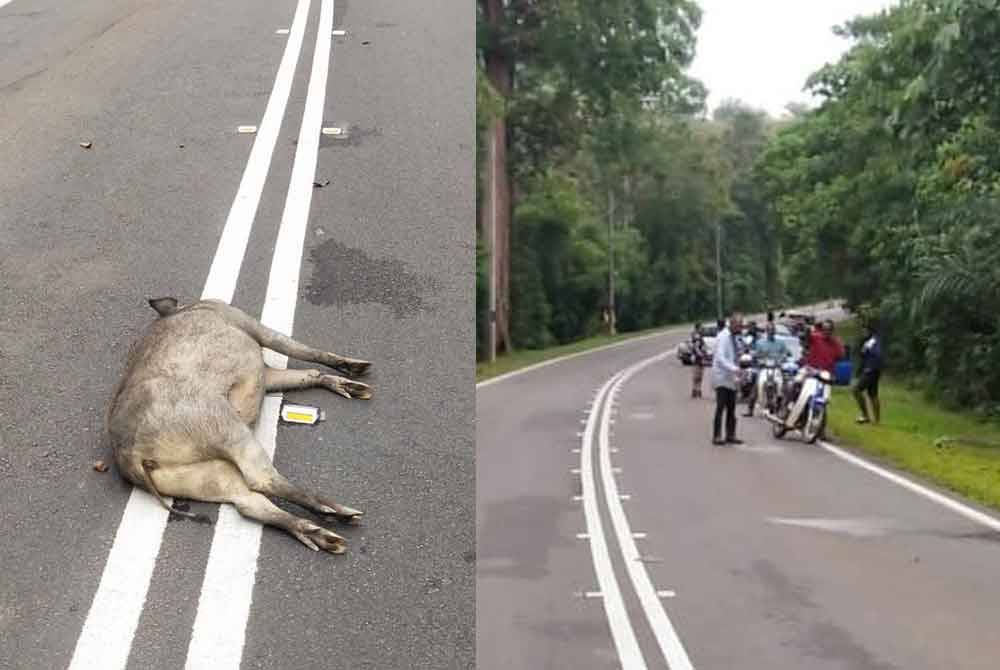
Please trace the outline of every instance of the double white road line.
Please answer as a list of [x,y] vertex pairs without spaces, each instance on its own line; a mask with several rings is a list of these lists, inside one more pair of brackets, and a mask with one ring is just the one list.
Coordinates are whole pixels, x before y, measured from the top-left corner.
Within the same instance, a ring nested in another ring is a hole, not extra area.
[[[145,601],[168,518],[168,513],[146,492],[134,489],[129,499],[92,604],[69,666],[71,670],[116,670],[125,668]],[[262,526],[245,521],[227,504],[220,509],[186,663],[186,670],[237,670],[240,665],[254,582]],[[298,290],[300,266],[317,159],[329,68],[334,0],[321,0],[319,24],[305,107],[293,168],[273,258],[261,321],[275,330],[291,335]],[[299,0],[272,91],[242,178],[223,231],[201,296],[231,302],[289,97],[302,46],[312,0]],[[273,457],[280,396],[268,396],[254,434]],[[284,368],[286,358],[266,351],[267,364]]]
[[626,670],[644,670],[647,666],[634,632],[614,570],[600,515],[597,489],[594,470],[595,442],[603,492],[603,502],[609,513],[623,564],[663,657],[671,670],[689,670],[693,667],[643,563],[622,504],[611,459],[610,438],[611,415],[615,399],[621,388],[634,374],[672,354],[672,350],[644,360],[616,374],[603,385],[596,396],[583,433],[580,454],[580,472],[587,532],[595,570],[607,618],[622,667]]

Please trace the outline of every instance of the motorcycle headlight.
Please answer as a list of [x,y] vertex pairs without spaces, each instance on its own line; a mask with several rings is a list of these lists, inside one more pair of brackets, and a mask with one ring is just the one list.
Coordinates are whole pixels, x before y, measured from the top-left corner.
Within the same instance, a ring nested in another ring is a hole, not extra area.
[[827,383],[831,383],[832,377],[829,371],[824,370],[820,372],[819,376],[822,381]]

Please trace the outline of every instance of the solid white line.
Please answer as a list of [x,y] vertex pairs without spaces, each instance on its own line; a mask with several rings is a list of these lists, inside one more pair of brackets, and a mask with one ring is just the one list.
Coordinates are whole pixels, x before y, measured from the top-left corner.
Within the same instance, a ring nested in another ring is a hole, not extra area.
[[[96,592],[70,662],[69,670],[117,670],[125,668],[146,598],[169,515],[149,494],[138,488],[133,488],[117,531]],[[255,139],[241,183],[218,244],[201,297],[231,301],[244,255],[247,241],[285,108],[302,41],[310,0],[300,0],[295,17],[297,32],[287,43],[259,132]],[[0,6],[8,3],[0,0]]]
[[[644,564],[638,560],[641,555],[634,540],[639,536],[645,537],[645,533],[633,533],[620,500],[616,480],[613,473],[609,448],[610,406],[606,403],[601,414],[599,437],[599,459],[606,502],[624,562],[632,583],[657,642],[670,670],[691,670],[693,666],[665,610],[661,599],[652,583]],[[671,355],[672,350],[644,360],[630,367],[613,378],[612,394],[616,394],[628,379],[642,369]]]
[[232,300],[245,252],[284,116],[302,46],[311,0],[299,0],[278,72],[245,169],[223,230],[219,246],[228,249],[226,254],[216,254],[211,266],[202,299],[220,299],[228,303]]
[[[592,458],[595,429],[599,412],[592,412],[582,440],[581,459],[583,505],[593,562],[600,590],[605,596],[603,600],[606,615],[622,668],[626,670],[643,670],[646,665],[630,622],[612,565],[599,513]],[[620,377],[617,375],[605,383],[598,395],[598,408],[609,387]]]
[[[185,670],[239,670],[255,580],[262,528],[258,522],[244,520],[228,505],[226,515],[220,514],[211,549],[186,662]],[[322,0],[316,44],[300,133],[287,196],[273,256],[261,323],[291,336],[298,293],[301,261],[316,169],[329,68],[333,19],[333,0]],[[265,399],[255,437],[273,458],[280,394]],[[266,349],[265,362],[272,367],[285,368],[288,358]]]
[[864,469],[942,506],[966,518],[982,525],[994,531],[1000,532],[1000,520],[897,474],[883,468],[833,445],[820,441],[820,446],[829,452],[850,463]]

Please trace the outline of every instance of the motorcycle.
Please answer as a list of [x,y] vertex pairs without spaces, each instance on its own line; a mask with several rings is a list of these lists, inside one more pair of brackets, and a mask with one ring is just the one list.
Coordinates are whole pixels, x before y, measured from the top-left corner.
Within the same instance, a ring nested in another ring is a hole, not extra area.
[[824,433],[831,394],[832,377],[828,371],[804,368],[797,371],[794,378],[787,383],[776,412],[769,412],[765,415],[772,423],[772,430],[775,438],[782,438],[790,430],[799,430],[806,441],[811,444],[815,443]]
[[757,375],[757,396],[762,405],[765,414],[776,412],[784,383],[782,371],[774,359],[768,358],[763,363]]
[[749,401],[752,395],[754,387],[756,383],[757,372],[754,366],[754,360],[752,354],[745,353],[739,356],[738,363],[741,371],[740,380],[738,388],[738,402],[744,403]]

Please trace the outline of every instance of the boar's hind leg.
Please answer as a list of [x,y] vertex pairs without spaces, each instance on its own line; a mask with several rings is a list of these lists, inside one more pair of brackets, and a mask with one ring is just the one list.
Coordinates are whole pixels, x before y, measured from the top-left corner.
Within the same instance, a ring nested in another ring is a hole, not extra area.
[[296,390],[315,387],[322,387],[347,398],[357,398],[366,399],[371,397],[371,387],[366,384],[323,372],[317,369],[301,370],[283,370],[265,367],[264,378],[265,391],[269,393],[280,391]]
[[293,515],[277,507],[263,495],[250,489],[239,470],[231,463],[225,460],[218,459],[191,464],[167,466],[156,469],[151,474],[157,489],[164,494],[179,498],[233,504],[242,516],[284,529],[309,548],[315,550],[321,549],[331,553],[337,554],[345,552],[345,540],[340,536],[307,520]]
[[286,500],[321,513],[335,516],[339,521],[348,522],[355,521],[362,515],[361,511],[339,504],[328,499],[311,494],[299,488],[289,481],[275,469],[267,454],[247,428],[244,439],[236,445],[224,447],[223,452],[224,456],[238,467],[250,488],[254,491]]

